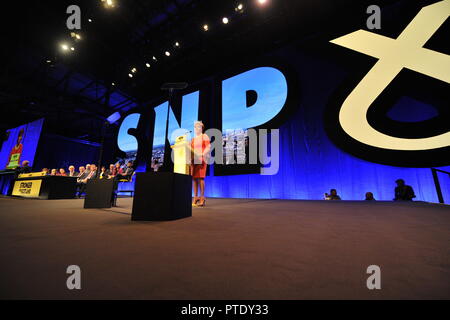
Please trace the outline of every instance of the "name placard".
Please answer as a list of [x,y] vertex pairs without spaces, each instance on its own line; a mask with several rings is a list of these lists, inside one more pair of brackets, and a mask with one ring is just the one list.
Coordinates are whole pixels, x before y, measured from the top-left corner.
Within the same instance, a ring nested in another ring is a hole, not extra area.
[[23,180],[15,181],[15,182],[12,193],[13,196],[30,197],[37,197],[39,196],[42,180],[38,179],[40,180]]

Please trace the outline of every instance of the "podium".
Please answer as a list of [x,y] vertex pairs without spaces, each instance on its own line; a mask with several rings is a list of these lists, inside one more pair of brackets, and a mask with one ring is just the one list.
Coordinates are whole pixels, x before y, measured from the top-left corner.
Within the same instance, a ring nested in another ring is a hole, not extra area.
[[174,163],[174,172],[181,174],[189,174],[190,172],[191,154],[189,141],[186,140],[186,134],[177,138],[175,143],[172,147],[174,155],[173,159]]
[[84,208],[111,208],[112,204],[114,185],[114,179],[91,179],[87,181],[86,190],[86,195],[84,203]]
[[192,216],[192,206],[191,202],[192,196],[192,178],[189,174],[190,153],[189,142],[186,141],[186,136],[181,136],[176,139],[176,143],[171,147],[174,153],[174,172],[153,172],[137,173],[136,178],[131,221],[157,221],[174,220]]

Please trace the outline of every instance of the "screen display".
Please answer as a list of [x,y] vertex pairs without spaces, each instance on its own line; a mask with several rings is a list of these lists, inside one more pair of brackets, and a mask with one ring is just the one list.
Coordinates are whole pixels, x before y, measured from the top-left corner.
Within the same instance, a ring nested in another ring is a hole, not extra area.
[[[225,166],[236,165],[255,165],[258,163],[250,163],[249,158],[249,151],[251,147],[256,148],[257,140],[249,138],[248,130],[262,125],[267,123],[275,117],[282,109],[285,105],[288,90],[286,78],[281,71],[271,67],[262,67],[253,69],[230,78],[223,81],[222,86],[222,124],[223,146],[223,163]],[[224,173],[224,170],[217,170],[217,173],[221,172]],[[231,173],[238,174],[237,170]]]
[[135,161],[136,159],[138,147],[137,141],[135,137],[128,134],[128,130],[137,128],[140,118],[140,114],[136,113],[133,113],[126,116],[123,120],[120,127],[117,140],[118,145],[119,149],[125,153],[125,157],[123,158],[117,159],[120,163],[124,165],[129,161]]
[[6,131],[6,139],[3,143],[0,153],[0,170],[13,169],[21,165],[22,161],[26,160],[30,161],[29,167],[32,167],[44,119],[41,119]]

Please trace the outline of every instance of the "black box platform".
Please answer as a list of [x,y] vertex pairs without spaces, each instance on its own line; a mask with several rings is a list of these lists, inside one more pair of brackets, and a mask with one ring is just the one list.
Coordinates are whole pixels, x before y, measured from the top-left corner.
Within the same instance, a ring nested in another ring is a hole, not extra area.
[[192,216],[192,176],[169,172],[146,172],[146,173],[136,173],[136,179],[131,221],[156,221],[173,220]]
[[86,190],[86,195],[84,203],[84,208],[111,208],[112,204],[113,197],[114,179],[91,179],[87,181]]

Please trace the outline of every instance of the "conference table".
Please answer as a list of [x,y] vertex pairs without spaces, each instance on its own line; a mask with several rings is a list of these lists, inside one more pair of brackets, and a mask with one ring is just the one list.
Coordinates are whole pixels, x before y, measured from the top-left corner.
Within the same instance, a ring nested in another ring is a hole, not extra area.
[[20,174],[17,179],[15,179],[12,191],[12,196],[28,198],[51,199],[70,199],[75,197],[77,186],[77,179],[74,177],[44,175],[41,171],[36,173],[32,173]]

